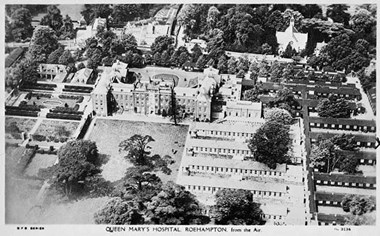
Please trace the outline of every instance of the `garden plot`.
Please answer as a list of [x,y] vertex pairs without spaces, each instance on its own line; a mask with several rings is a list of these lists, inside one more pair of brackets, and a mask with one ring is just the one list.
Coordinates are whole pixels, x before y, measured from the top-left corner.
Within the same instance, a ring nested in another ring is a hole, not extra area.
[[43,168],[46,168],[52,166],[56,163],[57,159],[57,155],[46,154],[42,154],[36,153],[32,160],[29,164],[25,170],[25,174],[29,176],[37,176],[39,170]]
[[188,126],[175,126],[171,124],[153,123],[133,121],[114,120],[104,119],[97,119],[95,125],[90,134],[88,139],[96,142],[99,152],[110,157],[110,159],[103,167],[103,176],[106,180],[113,181],[117,181],[123,177],[127,168],[132,165],[124,159],[125,153],[119,153],[119,143],[129,138],[135,134],[146,135],[150,135],[155,141],[148,144],[151,148],[151,154],[158,154],[162,156],[169,155],[175,160],[175,163],[169,167],[172,171],[171,175],[166,175],[161,173],[157,173],[164,182],[171,180],[171,181],[175,181],[181,161],[184,146],[188,130]]
[[6,129],[5,130],[7,134],[7,127],[14,126],[15,129],[17,125],[17,129],[21,132],[30,132],[34,126],[36,124],[37,120],[36,118],[26,118],[10,117],[6,117],[5,120],[5,125]]
[[5,134],[6,132],[5,139],[8,141],[12,141],[10,140],[17,142],[17,143],[22,141],[22,135],[21,137],[22,132],[29,133],[37,122],[37,119],[33,118],[24,118],[10,117],[6,117],[5,120]]
[[42,122],[32,136],[32,141],[29,143],[32,145],[36,145],[48,146],[52,145],[56,147],[60,146],[68,140],[75,132],[79,126],[80,121],[73,121],[51,120],[43,120]]

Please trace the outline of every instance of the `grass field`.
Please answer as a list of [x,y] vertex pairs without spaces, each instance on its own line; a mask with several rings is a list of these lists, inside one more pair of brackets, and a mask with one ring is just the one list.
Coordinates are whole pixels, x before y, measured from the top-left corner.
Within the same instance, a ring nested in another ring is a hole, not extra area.
[[39,169],[48,167],[53,166],[57,159],[57,155],[43,154],[36,153],[32,160],[29,164],[25,170],[25,174],[29,176],[37,176]]
[[152,136],[155,141],[150,143],[151,150],[151,154],[158,154],[162,156],[167,155],[171,156],[175,161],[175,163],[169,167],[173,170],[171,175],[166,175],[161,173],[157,173],[164,182],[171,180],[175,181],[180,163],[188,129],[188,126],[175,126],[170,124],[152,123],[133,121],[112,120],[104,119],[97,119],[94,128],[91,133],[89,139],[96,142],[100,153],[109,156],[109,160],[103,167],[103,177],[110,181],[116,181],[123,177],[127,168],[132,165],[123,158],[124,154],[119,152],[119,148],[118,146],[120,142],[127,139],[135,134],[146,135]]

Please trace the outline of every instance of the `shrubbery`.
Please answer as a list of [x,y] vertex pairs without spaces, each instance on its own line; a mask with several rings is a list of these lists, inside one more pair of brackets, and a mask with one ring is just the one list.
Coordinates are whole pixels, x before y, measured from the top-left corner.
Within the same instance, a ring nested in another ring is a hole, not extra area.
[[62,119],[77,120],[81,120],[81,115],[68,114],[64,114],[49,112],[51,113],[47,113],[46,117],[48,118],[57,119]]

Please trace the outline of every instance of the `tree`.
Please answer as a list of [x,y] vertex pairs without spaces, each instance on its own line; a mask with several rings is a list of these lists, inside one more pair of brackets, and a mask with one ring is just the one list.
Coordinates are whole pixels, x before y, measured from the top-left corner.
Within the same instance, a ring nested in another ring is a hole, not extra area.
[[333,4],[328,6],[326,14],[329,17],[335,22],[342,23],[346,26],[348,26],[350,18],[350,14],[346,12],[348,10],[348,6],[344,4]]
[[169,66],[170,64],[170,55],[167,50],[166,50],[162,52],[160,61],[160,65],[165,66]]
[[260,87],[257,85],[256,84],[253,88],[248,90],[244,91],[243,96],[243,100],[248,101],[254,102],[258,102],[260,101],[259,96],[261,94]]
[[272,48],[268,43],[264,43],[261,47],[262,53],[265,54],[272,54]]
[[142,214],[140,214],[139,204],[134,201],[125,201],[122,199],[117,197],[112,199],[99,211],[95,213],[94,218],[96,224],[101,224],[124,225],[131,225],[142,224],[144,223],[144,219]]
[[70,51],[69,50],[65,50],[61,56],[59,58],[58,63],[60,64],[67,65],[71,63],[74,63],[75,62]]
[[289,127],[279,123],[271,121],[266,121],[256,132],[253,136],[249,142],[248,146],[254,156],[249,158],[251,159],[265,164],[270,168],[275,169],[278,164],[288,163],[289,159],[288,153],[291,147],[291,140],[289,134]]
[[[100,49],[96,48],[97,49],[94,49],[90,55],[91,55],[87,62],[87,68],[94,69],[98,68],[97,67],[100,63],[102,59],[102,51]],[[87,54],[89,57],[88,53]]]
[[361,215],[365,213],[373,211],[375,208],[375,202],[373,198],[371,197],[348,194],[343,197],[343,198],[341,202],[342,207],[344,211],[349,212],[350,212],[354,215]]
[[222,189],[217,192],[215,196],[215,201],[214,212],[213,216],[216,224],[229,225],[261,225],[265,223],[262,219],[263,212],[260,208],[260,204],[252,201],[253,197],[251,192],[247,190],[237,189]]
[[99,17],[102,18],[107,18],[111,15],[112,11],[109,4],[84,4],[84,9],[82,12],[81,10],[81,14],[84,18],[87,24],[88,25],[92,23],[94,19]]
[[37,72],[38,64],[38,63],[29,59],[25,58],[18,63],[14,69],[12,69],[12,76],[15,81],[17,81],[17,84],[22,84],[20,83],[27,84],[32,84],[36,83],[38,78],[39,78],[39,73]]
[[156,196],[161,190],[162,184],[161,180],[158,176],[153,173],[150,173],[151,169],[146,166],[137,166],[128,168],[123,179],[117,185],[113,194],[115,196],[121,197],[122,199],[129,200],[134,200],[140,202],[145,202],[150,201],[152,197]]
[[164,159],[157,155],[150,156],[150,151],[147,151],[148,146],[146,145],[155,140],[151,136],[147,135],[143,136],[141,135],[135,134],[128,139],[123,141],[119,145],[119,152],[127,152],[126,159],[136,166],[144,166],[148,167],[151,171],[156,170],[160,170],[164,173],[170,175],[171,171],[168,167],[168,158]]
[[52,167],[53,183],[52,185],[58,190],[62,190],[67,197],[72,197],[74,193],[78,193],[82,191],[84,185],[89,182],[91,178],[101,173],[101,160],[99,157],[97,147],[94,142],[87,140],[77,140],[73,141],[69,141],[58,150],[58,156],[59,162]]
[[63,47],[60,47],[54,51],[48,56],[47,61],[48,64],[58,64],[59,59],[64,52],[64,51]]
[[355,153],[348,155],[342,151],[349,151],[353,152],[357,151],[357,146],[353,136],[343,135],[336,135],[330,138],[325,140],[321,140],[315,145],[313,145],[310,156],[310,166],[317,168],[322,172],[329,173],[337,169],[342,172],[352,174],[357,173],[357,167],[359,163],[357,158],[355,158]]
[[199,57],[203,55],[203,54],[202,50],[198,44],[195,44],[191,50],[192,54],[191,52],[192,61],[195,63],[199,58]]
[[133,21],[135,18],[140,16],[142,12],[142,10],[139,4],[115,4],[114,6],[113,4],[112,18],[113,22],[118,24],[125,23],[129,21]]
[[351,110],[347,101],[343,98],[338,98],[335,96],[330,96],[329,98],[321,99],[316,108],[316,112],[317,111],[319,116],[322,117],[344,118],[349,118],[351,113]]
[[220,72],[221,74],[226,73],[227,73],[228,69],[228,62],[226,56],[223,55],[218,61],[217,68]]
[[209,223],[210,219],[206,216],[202,214],[203,208],[200,203],[196,200],[195,196],[189,192],[185,190],[184,186],[177,185],[169,181],[168,183],[163,186],[161,192],[160,192],[147,203],[147,211],[146,215],[149,220],[152,224],[167,225],[165,224],[174,225],[178,225],[205,224]]
[[60,38],[64,39],[69,38],[71,39],[75,37],[75,32],[73,23],[69,15],[66,15],[64,19],[63,20],[63,24],[60,30],[59,29],[61,36]]
[[12,13],[11,18],[11,22],[9,26],[11,31],[12,37],[16,42],[22,40],[26,39],[32,36],[33,32],[33,28],[31,24],[32,20],[32,17],[29,10],[25,8],[19,8]]
[[164,35],[166,36],[159,36],[156,38],[151,46],[151,50],[153,55],[157,52],[162,53],[165,51],[170,55],[174,52],[174,47],[173,42],[174,44],[174,40],[172,37],[168,36]]
[[376,43],[376,18],[372,16],[372,15],[368,10],[364,9],[359,9],[356,13],[351,16],[351,21],[350,19],[352,29],[354,30],[356,35],[355,37],[359,39],[361,38],[366,40],[372,44],[373,45],[377,44]]
[[285,58],[292,58],[294,55],[294,50],[290,42],[289,42],[285,50],[286,51],[284,51],[282,56]]
[[228,60],[227,64],[228,70],[227,69],[228,73],[229,74],[235,74],[237,71],[237,62],[235,58],[233,57],[232,57]]
[[42,25],[46,25],[53,29],[57,34],[60,34],[61,27],[63,26],[63,19],[61,13],[59,9],[56,5],[49,5],[47,8],[47,13],[41,20],[40,24]]
[[289,125],[293,123],[293,118],[289,112],[287,110],[278,108],[273,108],[269,110],[267,110],[265,111],[264,116],[267,121],[273,121],[279,123],[281,123],[285,125]]
[[204,55],[201,55],[198,59],[195,65],[195,67],[199,68],[200,69],[204,69],[206,64],[206,60]]
[[27,51],[26,57],[31,60],[36,62],[37,63],[41,63],[45,62],[48,56],[49,55],[59,47],[59,45],[57,37],[54,31],[50,28],[42,28],[42,27],[35,30],[32,37],[28,52]]
[[211,30],[215,28],[219,19],[220,12],[215,6],[211,6],[208,10],[207,19],[207,26],[209,30]]
[[189,60],[189,56],[187,52],[182,52],[179,56],[178,61],[180,66],[181,66],[186,62]]

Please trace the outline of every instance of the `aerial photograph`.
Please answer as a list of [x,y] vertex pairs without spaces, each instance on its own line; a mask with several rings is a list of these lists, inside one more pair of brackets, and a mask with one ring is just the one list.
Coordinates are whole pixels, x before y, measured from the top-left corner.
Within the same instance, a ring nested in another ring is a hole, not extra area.
[[67,224],[104,225],[191,225],[210,227],[231,225],[280,226],[335,226],[376,225],[376,85],[376,46],[377,4],[182,4],[178,3],[106,4],[52,4],[5,4],[5,25],[4,114],[5,190],[5,224],[56,225]]

